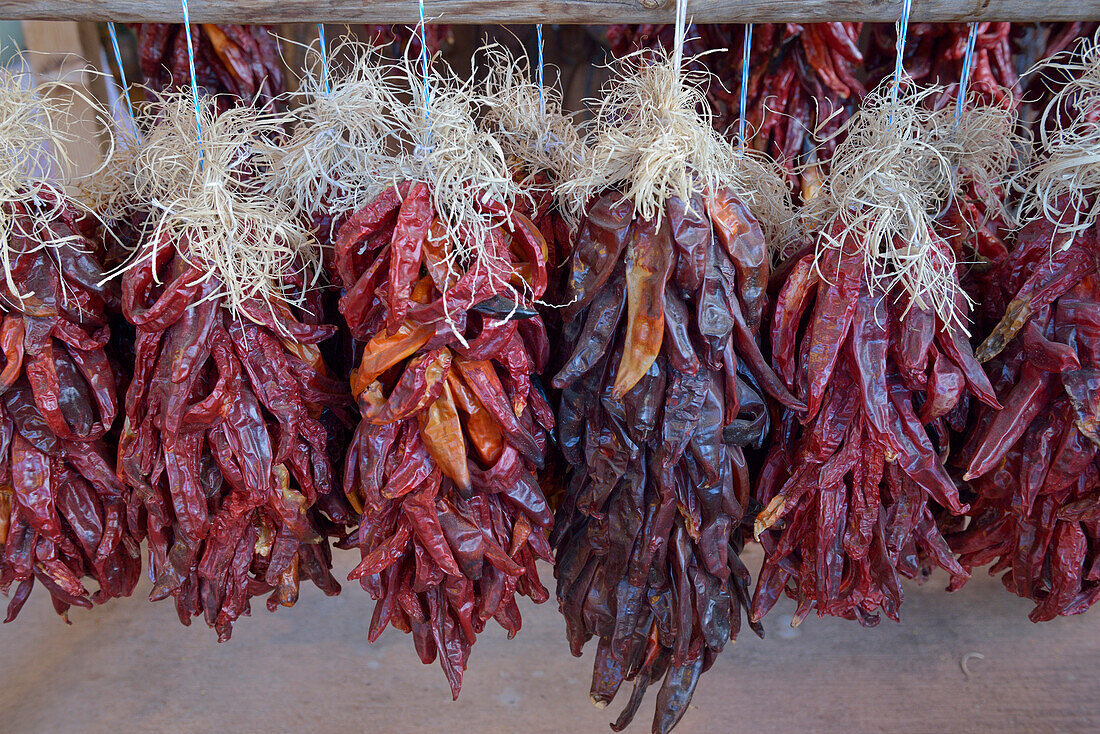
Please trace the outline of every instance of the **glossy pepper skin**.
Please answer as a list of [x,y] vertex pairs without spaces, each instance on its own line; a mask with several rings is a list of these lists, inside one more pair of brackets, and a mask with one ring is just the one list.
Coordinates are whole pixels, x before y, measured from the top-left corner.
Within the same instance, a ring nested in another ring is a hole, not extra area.
[[[282,60],[278,41],[273,32],[264,26],[200,24],[192,26],[191,33],[194,46],[195,72],[199,86],[217,98],[217,103],[223,108],[235,104],[252,104],[265,109],[282,105],[280,98],[286,91]],[[155,92],[191,87],[191,77],[186,34],[182,24],[147,23],[133,26],[138,38],[138,60],[147,86]]]
[[[956,458],[973,505],[969,523],[944,523],[949,542],[966,570],[992,563],[990,573],[999,574],[1007,590],[1036,602],[1029,619],[1036,622],[1086,611],[1100,596],[1100,466],[1097,462],[1100,409],[1100,288],[1096,257],[1100,252],[1096,227],[1071,237],[1043,219],[1022,229],[1015,248],[999,271],[1008,306],[1004,317],[977,350],[986,360],[1005,408],[999,412],[984,411],[978,416],[975,430]],[[1067,223],[1073,220],[1073,210],[1064,201],[1058,203]],[[964,585],[965,574],[953,577],[951,589]]]
[[[251,597],[269,593],[268,609],[295,604],[302,579],[310,579],[329,596],[338,593],[327,539],[349,520],[349,509],[339,490],[331,443],[341,435],[351,403],[345,382],[335,379],[322,360],[318,345],[336,332],[305,309],[295,313],[284,303],[247,302],[233,314],[218,295],[219,282],[178,254],[187,241],[144,241],[136,264],[122,279],[122,314],[136,329],[134,374],[125,398],[125,417],[118,452],[118,473],[129,489],[128,524],[136,538],[147,540],[154,601],[173,596],[181,623],[201,614],[223,642],[230,637],[235,619],[249,612]],[[288,294],[302,289],[302,283],[287,281]]]
[[[51,214],[47,232],[32,226],[29,211],[19,204],[3,214],[13,220],[10,248],[10,279],[0,283],[0,349],[4,353],[0,377],[0,588],[6,592],[15,583],[5,621],[13,621],[37,582],[47,588],[56,611],[66,618],[71,606],[89,607],[131,593],[140,575],[140,549],[125,525],[125,490],[115,476],[110,433],[118,412],[118,369],[107,353],[110,315],[118,310],[118,294],[105,284],[95,223],[48,187],[37,192],[42,210]],[[99,589],[90,592],[85,580],[93,580]]]
[[877,624],[880,612],[897,621],[902,598],[901,577],[925,577],[933,564],[960,576],[965,575],[933,521],[938,509],[955,516],[967,511],[944,464],[951,432],[963,429],[970,400],[979,400],[998,410],[1000,406],[987,378],[974,357],[965,335],[895,291],[883,292],[869,285],[856,233],[844,232],[840,223],[832,234],[844,247],[829,249],[815,265],[813,252],[802,256],[781,288],[771,328],[773,359],[785,383],[810,406],[804,415],[783,411],[776,424],[767,456],[754,492],[764,508],[755,525],[766,555],[753,598],[752,619],[761,619],[784,592],[797,601],[796,624],[812,612]]
[[[350,575],[377,601],[368,634],[374,641],[389,624],[412,635],[416,651],[425,664],[438,659],[456,698],[475,637],[492,618],[514,636],[522,624],[516,594],[541,602],[550,596],[539,580],[535,562],[552,558],[548,538],[552,515],[536,477],[544,463],[555,418],[537,379],[550,354],[544,325],[533,307],[548,287],[547,246],[538,227],[522,212],[484,203],[491,225],[479,242],[472,231],[451,232],[433,208],[428,183],[402,181],[347,218],[336,239],[335,265],[345,286],[339,307],[360,350],[350,379],[361,417],[344,464],[344,490],[355,509],[351,530],[340,545],[360,549],[362,560]],[[458,246],[477,252],[467,261],[454,257]]]
[[752,486],[742,446],[761,443],[768,428],[765,394],[804,411],[760,355],[755,325],[763,321],[769,265],[759,224],[729,192],[669,201],[659,221],[642,220],[618,192],[609,191],[592,202],[572,248],[564,335],[567,353],[551,384],[561,392],[558,407],[559,442],[571,472],[563,503],[557,512],[554,536],[558,598],[572,652],[579,656],[587,639],[598,638],[591,694],[597,704],[609,704],[625,681],[635,681],[628,705],[613,726],[618,731],[632,720],[650,683],[660,683],[653,731],[668,732],[683,716],[699,678],[741,626],[741,609],[749,604],[749,572],[739,559]]

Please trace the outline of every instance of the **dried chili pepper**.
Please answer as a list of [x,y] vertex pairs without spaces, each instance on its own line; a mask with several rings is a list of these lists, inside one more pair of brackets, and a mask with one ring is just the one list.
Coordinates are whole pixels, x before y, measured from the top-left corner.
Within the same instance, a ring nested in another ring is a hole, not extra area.
[[[907,75],[921,85],[944,85],[944,94],[953,95],[963,71],[970,26],[964,23],[922,23],[908,25],[904,64]],[[993,104],[1001,104],[1008,100],[1017,107],[1023,100],[1021,81],[1014,62],[1011,40],[1014,24],[1006,22],[982,22],[977,24],[977,34],[974,53],[970,65],[969,89],[982,95],[987,95]],[[897,51],[896,28],[891,24],[874,24],[868,54],[868,77],[876,84],[893,73]]]
[[[140,574],[140,549],[125,526],[125,490],[115,475],[109,435],[118,413],[118,370],[107,354],[110,315],[119,308],[117,292],[105,284],[94,220],[51,186],[42,186],[33,191],[33,201],[8,203],[3,215],[9,222],[7,275],[0,291],[3,314],[0,335],[3,364],[0,387],[0,590],[17,583],[4,621],[13,621],[26,601],[36,580],[47,588],[56,611],[66,618],[70,606],[86,607],[131,594]],[[90,592],[84,580],[92,579],[99,587]]]
[[447,51],[455,44],[454,29],[450,24],[429,23],[423,26],[423,34],[417,26],[371,24],[364,26],[371,43],[380,46],[392,45],[394,58],[417,57],[422,53],[422,38],[426,38],[427,52],[430,58]]
[[[532,306],[547,287],[546,245],[537,227],[522,212],[484,201],[481,215],[490,223],[479,244],[475,228],[450,228],[434,208],[428,181],[394,185],[347,219],[336,239],[335,264],[347,286],[339,307],[362,350],[350,380],[362,416],[345,462],[344,488],[357,513],[343,547],[359,547],[363,560],[350,575],[377,601],[368,636],[375,641],[388,624],[412,634],[418,655],[425,664],[439,659],[454,696],[458,696],[471,647],[490,618],[515,635],[521,622],[516,593],[542,603],[550,594],[540,583],[534,561],[551,557],[547,535],[552,517],[535,475],[543,465],[554,418],[536,377],[550,355],[545,329]],[[456,267],[458,247],[478,255]]]

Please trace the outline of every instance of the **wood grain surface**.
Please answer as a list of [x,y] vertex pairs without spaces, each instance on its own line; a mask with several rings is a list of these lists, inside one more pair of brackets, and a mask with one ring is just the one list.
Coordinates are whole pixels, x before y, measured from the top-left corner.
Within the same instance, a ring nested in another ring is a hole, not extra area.
[[[222,645],[200,619],[187,628],[180,626],[170,601],[148,603],[149,583],[144,580],[133,596],[90,611],[73,609],[71,627],[54,614],[43,588],[36,588],[18,620],[0,628],[0,728],[6,734],[78,731],[82,734],[232,732],[317,732],[531,734],[606,734],[629,694],[627,685],[609,709],[597,710],[588,699],[594,645],[590,642],[582,659],[571,658],[554,600],[538,606],[522,599],[523,630],[510,642],[500,628],[491,624],[474,647],[460,700],[453,702],[439,665],[421,665],[409,636],[388,629],[374,645],[366,641],[373,602],[355,583],[345,583],[342,595],[329,599],[306,583],[297,606],[270,615],[257,600],[252,617],[239,619],[232,640]],[[871,630],[843,620],[809,618],[796,630],[787,625],[794,605],[784,599],[765,621],[766,640],[743,634],[701,679],[692,705],[675,734],[812,733],[816,734],[1067,733],[1100,731],[1100,610],[1035,626],[1026,619],[1031,604],[1010,594],[981,570],[966,588],[953,594],[945,593],[946,577],[938,574],[922,587],[906,582],[901,624],[886,621]],[[648,733],[656,690],[651,690],[628,734]],[[355,553],[338,553],[336,575],[342,580],[354,564]],[[758,568],[759,547],[749,546],[747,563]],[[553,589],[549,568],[543,565],[543,582]]]
[[[441,23],[540,23],[599,24],[623,22],[670,22],[674,20],[675,0],[424,0],[427,17]],[[192,22],[241,23],[341,22],[414,23],[418,17],[417,3],[407,0],[189,0]],[[687,11],[695,22],[736,22],[895,21],[901,14],[902,0],[691,0]],[[1100,1],[1087,0],[913,0],[912,22],[987,20],[1010,21],[1042,20],[1049,21],[1100,19]],[[182,16],[180,0],[0,0],[0,19],[42,19],[138,22],[181,22]]]

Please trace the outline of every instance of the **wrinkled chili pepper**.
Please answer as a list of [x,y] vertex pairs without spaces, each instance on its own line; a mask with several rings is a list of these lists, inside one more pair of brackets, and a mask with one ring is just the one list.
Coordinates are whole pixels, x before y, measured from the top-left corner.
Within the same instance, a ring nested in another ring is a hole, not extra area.
[[796,409],[804,409],[771,370],[758,348],[757,328],[764,316],[769,263],[760,226],[728,190],[713,196],[696,195],[688,202],[670,200],[659,221],[642,220],[619,192],[605,192],[592,203],[572,250],[565,328],[566,355],[552,383],[561,393],[558,408],[559,442],[572,472],[554,530],[558,600],[574,655],[595,635],[598,640],[591,695],[598,704],[609,704],[625,680],[635,682],[629,703],[612,727],[619,731],[632,720],[650,683],[660,683],[653,731],[667,732],[683,717],[700,675],[741,628],[741,609],[749,604],[749,573],[738,557],[745,540],[744,520],[751,490],[744,446],[762,442],[768,427],[764,393]]
[[[26,204],[11,204],[3,215],[11,220],[9,275],[0,286],[0,349],[4,354],[0,382],[0,588],[6,592],[15,584],[5,621],[14,620],[37,581],[48,589],[55,610],[66,619],[71,606],[87,607],[132,593],[140,572],[140,553],[135,539],[125,527],[125,490],[115,476],[110,434],[118,412],[117,368],[106,352],[110,335],[109,318],[119,307],[117,293],[106,285],[94,220],[47,186],[36,191],[36,205],[42,208],[33,224]],[[99,588],[89,591],[84,579],[92,579]]]
[[817,264],[814,252],[803,256],[780,289],[771,334],[777,368],[787,385],[810,406],[803,416],[785,410],[777,422],[754,495],[765,508],[756,520],[756,530],[766,554],[752,602],[752,619],[761,619],[784,592],[798,603],[792,625],[814,612],[877,624],[880,612],[897,621],[902,598],[900,577],[923,578],[934,565],[965,576],[935,524],[935,511],[958,515],[967,510],[944,464],[952,429],[961,431],[970,399],[978,399],[996,409],[1001,407],[964,334],[902,295],[871,284],[865,268],[858,232],[845,231],[838,222],[832,234],[842,246],[828,250]]
[[[363,561],[349,574],[377,601],[368,634],[374,641],[388,625],[412,634],[416,651],[425,664],[438,658],[456,698],[472,646],[490,618],[515,635],[521,622],[516,594],[544,602],[550,594],[539,581],[535,560],[552,558],[547,536],[553,518],[536,477],[544,463],[554,416],[535,378],[549,358],[549,342],[534,303],[547,289],[547,247],[539,230],[524,213],[485,201],[483,213],[492,224],[480,242],[472,231],[450,231],[431,206],[429,183],[415,182],[393,186],[346,220],[336,239],[335,260],[345,287],[339,307],[361,351],[350,379],[361,417],[344,464],[344,488],[357,513],[341,546],[359,548]],[[462,267],[453,252],[460,245],[476,254]]]
[[[907,29],[904,64],[906,74],[919,84],[945,86],[944,95],[954,97],[963,69],[971,24],[961,23],[919,23],[909,25]],[[1018,107],[1023,100],[1021,82],[1014,60],[1011,40],[1014,24],[1006,22],[979,22],[977,26],[977,34],[967,85],[970,93],[976,93],[995,104],[1010,103]],[[876,83],[893,74],[897,52],[897,34],[893,24],[874,24],[870,36],[867,64],[869,79]]]
[[422,39],[426,38],[427,51],[429,58],[448,51],[455,43],[454,28],[450,24],[428,23],[423,26],[423,31],[416,26],[371,24],[364,26],[371,43],[377,46],[392,45],[394,57],[400,59],[406,58],[406,54],[413,58],[419,57],[422,52]]

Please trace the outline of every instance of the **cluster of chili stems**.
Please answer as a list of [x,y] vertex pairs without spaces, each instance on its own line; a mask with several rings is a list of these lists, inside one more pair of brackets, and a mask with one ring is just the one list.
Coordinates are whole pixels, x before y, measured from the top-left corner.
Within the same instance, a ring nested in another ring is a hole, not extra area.
[[[828,171],[828,161],[843,136],[836,134],[867,92],[859,74],[864,57],[859,45],[863,24],[833,22],[812,24],[754,24],[751,39],[745,117],[748,141],[753,148],[766,152],[787,169],[790,180],[804,197],[811,195]],[[684,55],[727,84],[713,83],[706,89],[715,128],[730,136],[738,135],[744,51],[744,25],[702,24],[689,26]],[[612,50],[618,55],[659,44],[670,49],[674,43],[673,25],[614,25],[607,32]]]

